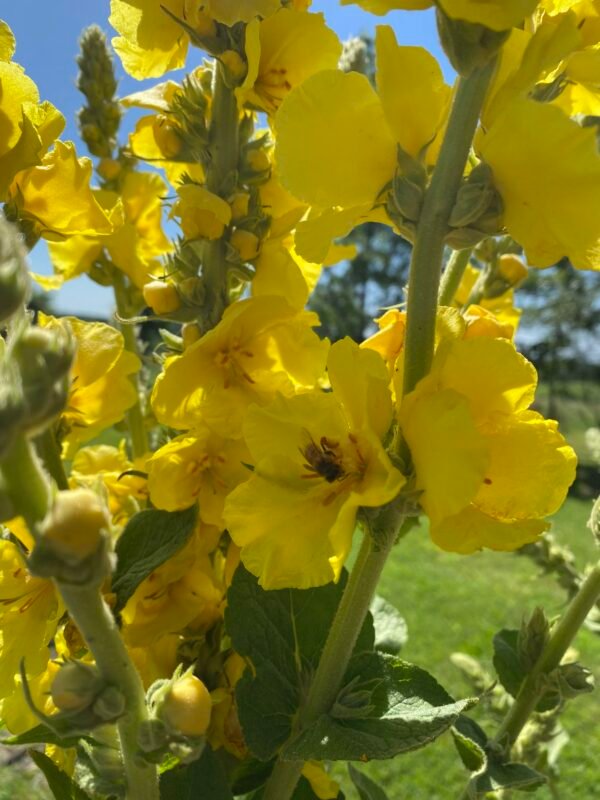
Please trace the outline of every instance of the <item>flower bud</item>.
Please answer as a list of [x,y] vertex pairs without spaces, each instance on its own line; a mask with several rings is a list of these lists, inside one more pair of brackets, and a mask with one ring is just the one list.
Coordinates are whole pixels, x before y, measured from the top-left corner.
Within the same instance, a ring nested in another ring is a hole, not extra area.
[[181,332],[184,349],[186,349],[196,342],[201,338],[201,333],[196,323],[187,323],[182,327]]
[[483,25],[449,17],[438,7],[437,12],[437,25],[442,46],[452,65],[461,76],[469,76],[473,71],[486,65],[496,54],[509,36],[510,31],[494,31]]
[[246,192],[236,192],[230,200],[230,204],[232,216],[232,221],[236,222],[248,216],[249,211],[250,195]]
[[143,297],[148,306],[158,315],[168,314],[177,311],[181,306],[179,295],[174,285],[164,281],[156,280],[148,283],[143,287]]
[[59,491],[55,497],[54,502],[41,527],[41,532],[45,542],[52,545],[54,551],[71,561],[86,559],[97,551],[102,537],[102,531],[109,529],[110,521],[107,510],[93,490],[81,488],[79,489]]
[[171,122],[165,115],[158,115],[153,126],[153,131],[156,142],[164,156],[168,159],[172,159],[179,155],[183,147],[183,142],[180,135],[178,127]]
[[244,60],[238,52],[234,50],[226,50],[218,57],[225,69],[229,81],[234,85],[240,85],[244,79],[247,73],[247,66]]
[[101,675],[95,666],[78,661],[67,661],[59,670],[54,679],[51,686],[51,694],[52,700],[58,709],[66,711],[78,712],[92,705],[102,688],[103,682]]
[[158,712],[159,718],[173,731],[191,737],[199,737],[204,735],[209,725],[211,713],[211,697],[204,683],[191,673],[186,673],[170,685],[163,697]]
[[23,307],[29,297],[29,279],[25,256],[25,251],[20,241],[16,228],[7,221],[4,216],[0,214],[0,325],[17,311]]
[[511,287],[518,285],[527,277],[528,273],[527,267],[519,257],[513,254],[503,254],[498,261],[498,272],[501,277],[507,281]]
[[253,260],[258,256],[260,245],[260,239],[252,232],[241,229],[236,229],[233,233],[230,240],[231,245],[238,251],[241,261],[246,262]]
[[100,159],[97,169],[98,174],[105,180],[109,181],[117,178],[121,171],[122,167],[121,163],[117,160],[109,158]]

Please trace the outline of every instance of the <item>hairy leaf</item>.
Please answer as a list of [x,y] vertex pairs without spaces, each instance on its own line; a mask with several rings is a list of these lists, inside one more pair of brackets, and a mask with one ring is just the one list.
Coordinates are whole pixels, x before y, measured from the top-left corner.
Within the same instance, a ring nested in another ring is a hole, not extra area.
[[135,515],[127,524],[116,545],[117,565],[112,584],[112,589],[117,598],[115,610],[120,611],[142,581],[158,567],[182,548],[188,541],[194,529],[197,515],[196,506],[183,511],[171,512],[156,510],[146,510]]
[[[234,649],[249,660],[252,666],[238,683],[236,692],[239,717],[250,750],[260,760],[269,760],[291,735],[293,720],[299,708],[303,694],[318,662],[347,578],[345,572],[339,583],[308,590],[287,590],[263,591],[255,578],[241,566],[236,572],[229,592],[225,621]],[[355,652],[372,650],[375,640],[370,616],[364,624]]]
[[331,713],[322,715],[313,725],[302,732],[285,747],[284,754],[287,759],[348,760],[384,759],[425,746],[450,728],[460,713],[474,704],[474,700],[454,701],[429,673],[396,657],[377,653],[368,653],[354,657],[346,676],[346,682],[352,682],[359,676],[358,688],[363,686],[371,691],[371,710],[363,716],[351,718],[336,718]]
[[388,800],[388,796],[382,788],[366,775],[355,768],[352,764],[348,764],[348,769],[350,777],[359,795],[359,800]]
[[34,762],[45,776],[49,788],[55,800],[90,800],[89,795],[74,782],[68,775],[58,768],[50,758],[38,751],[30,750],[29,754]]
[[161,774],[160,779],[160,800],[233,800],[233,796],[224,770],[208,745],[204,750],[200,758],[188,765],[177,767]]
[[375,649],[393,655],[397,655],[408,640],[408,629],[404,619],[393,605],[377,594],[372,601],[370,610],[373,617],[375,632]]

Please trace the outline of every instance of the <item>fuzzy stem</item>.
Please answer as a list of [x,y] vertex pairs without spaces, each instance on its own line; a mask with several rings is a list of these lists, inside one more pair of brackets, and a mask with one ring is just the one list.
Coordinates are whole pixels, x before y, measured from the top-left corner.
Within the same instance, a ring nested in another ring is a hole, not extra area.
[[[444,140],[430,186],[426,194],[412,257],[407,310],[407,327],[404,392],[409,392],[429,370],[433,355],[438,291],[448,219],[453,207],[477,124],[481,107],[493,70],[491,64],[467,77],[460,79]],[[382,510],[376,524],[378,530],[376,538],[366,535],[358,558],[346,586],[319,663],[300,721],[302,726],[309,725],[330,708],[338,692],[359,632],[365,618],[390,551],[396,539],[402,520],[394,504]],[[302,763],[279,760],[266,784],[264,800],[290,800],[302,770]]]
[[[235,91],[226,82],[224,69],[220,63],[216,61],[213,83],[213,99],[211,107],[211,117],[208,130],[210,161],[206,169],[206,186],[208,190],[225,199],[232,189],[231,181],[238,167],[239,157],[239,112]],[[223,238],[205,242],[202,267],[202,274],[206,295],[203,307],[201,325],[204,333],[214,327],[220,320],[229,301],[228,292],[228,273],[226,257],[226,243]]]
[[471,249],[466,249],[462,250],[456,250],[452,252],[443,273],[440,284],[438,301],[440,305],[447,306],[451,305],[453,301],[467,266],[468,266],[472,251]]
[[[149,449],[148,439],[141,402],[138,374],[136,373],[129,377],[136,393],[136,402],[126,413],[126,418],[131,440],[131,451],[134,459],[141,457],[148,453]],[[127,290],[123,273],[115,266],[113,273],[113,286],[118,316],[124,319],[129,316]],[[139,357],[139,349],[135,329],[131,324],[120,324],[119,328],[123,336],[126,350]]]
[[140,678],[128,654],[114,619],[97,586],[79,586],[56,581],[56,585],[73,620],[84,638],[100,672],[107,682],[118,688],[126,699],[126,712],[117,722],[127,786],[127,800],[159,800],[157,771],[156,767],[143,761],[137,756],[138,746],[138,733],[141,722],[147,718],[144,689]]
[[405,347],[404,394],[408,394],[429,371],[434,352],[435,322],[445,237],[448,231],[448,220],[455,202],[478,121],[481,108],[494,68],[493,61],[486,66],[459,80],[445,136],[429,187],[426,193],[411,260],[407,305],[407,323]]
[[42,468],[34,453],[33,447],[27,438],[23,435],[19,435],[11,447],[0,459],[0,467],[5,489],[10,498],[16,512],[24,518],[31,535],[36,536],[37,526],[46,515],[50,499],[50,486]]
[[34,439],[35,447],[45,469],[53,479],[56,485],[59,490],[65,490],[69,488],[68,480],[61,456],[59,444],[57,440],[55,431],[53,426],[50,426],[41,434]]
[[[540,657],[525,679],[514,701],[492,742],[502,747],[507,757],[536,707],[543,694],[544,688],[543,676],[549,674],[560,665],[562,659],[600,596],[600,563],[598,563],[586,578],[572,600],[564,616],[554,628]],[[470,781],[461,796],[461,800],[469,800],[473,795],[471,788],[474,782]]]

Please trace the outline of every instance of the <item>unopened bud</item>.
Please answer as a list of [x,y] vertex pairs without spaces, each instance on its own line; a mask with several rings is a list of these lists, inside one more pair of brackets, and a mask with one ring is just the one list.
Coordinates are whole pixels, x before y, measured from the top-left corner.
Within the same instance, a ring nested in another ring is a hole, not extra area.
[[104,158],[99,161],[97,169],[98,173],[103,179],[108,181],[113,180],[118,177],[122,169],[122,165],[118,160],[109,158]]
[[557,675],[559,687],[562,697],[569,699],[573,698],[581,694],[592,692],[595,688],[594,681],[594,677],[591,671],[578,662],[561,664],[557,671]]
[[424,193],[420,186],[416,184],[409,179],[397,173],[394,179],[392,187],[392,197],[394,205],[403,218],[412,222],[417,222],[420,216],[423,200]]
[[187,673],[172,683],[162,697],[158,710],[158,716],[170,730],[185,736],[196,737],[203,736],[208,728],[210,720],[212,702],[208,690],[202,681],[191,673]]
[[518,651],[520,663],[526,672],[530,671],[539,659],[548,640],[549,634],[549,623],[542,608],[536,607],[528,620],[523,620],[518,636]]
[[126,709],[126,701],[122,692],[115,686],[105,686],[93,703],[92,710],[101,719],[108,722],[109,721],[115,720],[123,715]]
[[232,217],[232,221],[236,222],[248,216],[249,211],[250,195],[246,192],[238,192],[231,198],[230,203]]
[[527,277],[528,273],[527,267],[519,257],[513,254],[503,254],[498,261],[498,272],[501,277],[507,281],[511,287],[518,285]]
[[95,666],[78,661],[67,661],[59,670],[54,679],[51,686],[51,696],[54,703],[59,710],[77,712],[91,706],[103,687],[103,680],[98,670]]
[[475,70],[484,66],[495,56],[510,34],[510,30],[504,31],[494,31],[482,25],[448,17],[439,7],[437,13],[437,22],[440,39],[444,50],[453,66],[460,75],[467,77]]
[[110,521],[107,510],[93,490],[81,488],[57,492],[50,510],[43,522],[41,528],[43,539],[59,555],[63,556],[71,562],[86,559],[97,551],[102,538],[102,532],[109,529]]
[[158,115],[153,126],[153,131],[156,142],[166,159],[172,159],[179,155],[183,147],[183,142],[180,135],[180,129],[175,125],[164,115]]
[[148,306],[158,315],[168,314],[178,310],[181,304],[179,295],[174,285],[164,281],[156,280],[148,283],[143,287],[143,297]]
[[201,333],[196,323],[187,323],[182,327],[181,332],[184,349],[186,349],[196,342],[201,338]]
[[17,229],[0,214],[0,325],[25,305],[29,295],[29,280],[24,248],[20,241]]
[[247,73],[247,66],[245,61],[237,51],[233,50],[227,50],[220,54],[219,58],[225,70],[228,80],[233,86],[240,85],[244,79]]
[[252,232],[241,229],[236,229],[231,236],[230,243],[238,252],[242,262],[246,262],[251,261],[257,257],[260,249],[260,239]]

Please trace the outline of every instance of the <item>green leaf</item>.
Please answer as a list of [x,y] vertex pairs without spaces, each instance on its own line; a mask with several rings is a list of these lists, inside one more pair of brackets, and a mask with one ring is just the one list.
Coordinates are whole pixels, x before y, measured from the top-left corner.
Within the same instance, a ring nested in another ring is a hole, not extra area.
[[206,746],[200,758],[188,765],[177,767],[160,775],[160,800],[233,800],[233,796],[224,770],[209,746]]
[[253,758],[248,758],[241,762],[238,762],[231,773],[232,789],[234,795],[244,795],[249,793],[264,785],[273,769],[275,763],[274,759],[268,762],[260,761]]
[[331,713],[323,715],[313,725],[302,732],[284,748],[284,758],[294,760],[347,760],[384,759],[425,746],[449,729],[460,713],[474,704],[472,699],[455,702],[430,674],[418,667],[386,654],[368,653],[354,657],[345,678],[346,685],[360,678],[356,688],[366,687],[371,693],[369,712],[363,716],[351,718],[337,718]]
[[188,541],[194,529],[197,515],[197,508],[193,507],[184,511],[172,512],[153,510],[145,510],[135,515],[126,526],[116,545],[117,565],[112,584],[112,591],[116,594],[117,600],[115,610],[120,611],[142,581],[158,567],[182,548]]
[[503,629],[493,637],[493,664],[501,684],[512,697],[515,698],[525,677],[525,673],[521,664],[518,652],[518,640],[519,632],[515,630]]
[[[83,737],[81,735],[69,735],[69,730],[72,724],[66,719],[64,720],[55,720],[54,723],[56,730],[52,730],[48,726],[41,724],[23,733],[0,740],[0,745],[7,746],[26,746],[36,744],[53,744],[63,748],[75,747],[82,738],[84,738],[91,743],[97,744],[92,737]],[[64,735],[61,735],[61,728],[64,728]]]
[[464,765],[470,772],[477,772],[483,769],[487,763],[486,747],[488,741],[487,736],[477,723],[465,715],[460,715],[451,730],[455,746]]
[[382,788],[366,775],[355,768],[352,764],[348,764],[348,769],[350,777],[359,795],[359,800],[388,800],[388,796]]
[[49,757],[38,751],[30,750],[29,754],[34,762],[45,776],[49,788],[55,800],[90,800],[89,795],[85,792],[65,773],[59,769]]
[[476,796],[484,796],[488,793],[502,789],[508,789],[528,791],[546,783],[546,777],[524,764],[513,762],[503,763],[495,758],[490,758],[486,770],[481,775],[477,775],[475,781]]
[[408,640],[408,632],[406,622],[395,607],[380,596],[376,595],[373,599],[370,610],[373,617],[375,632],[375,649],[393,655],[397,655]]
[[[256,578],[241,566],[236,571],[228,596],[228,604],[225,616],[226,627],[235,650],[251,662],[253,669],[247,671],[237,685],[236,692],[239,717],[248,747],[257,758],[267,762],[291,735],[293,721],[300,706],[301,698],[318,662],[347,578],[345,571],[339,583],[308,590],[285,590],[265,591],[259,586]],[[355,652],[372,650],[374,642],[372,621],[369,616],[362,629]]]

